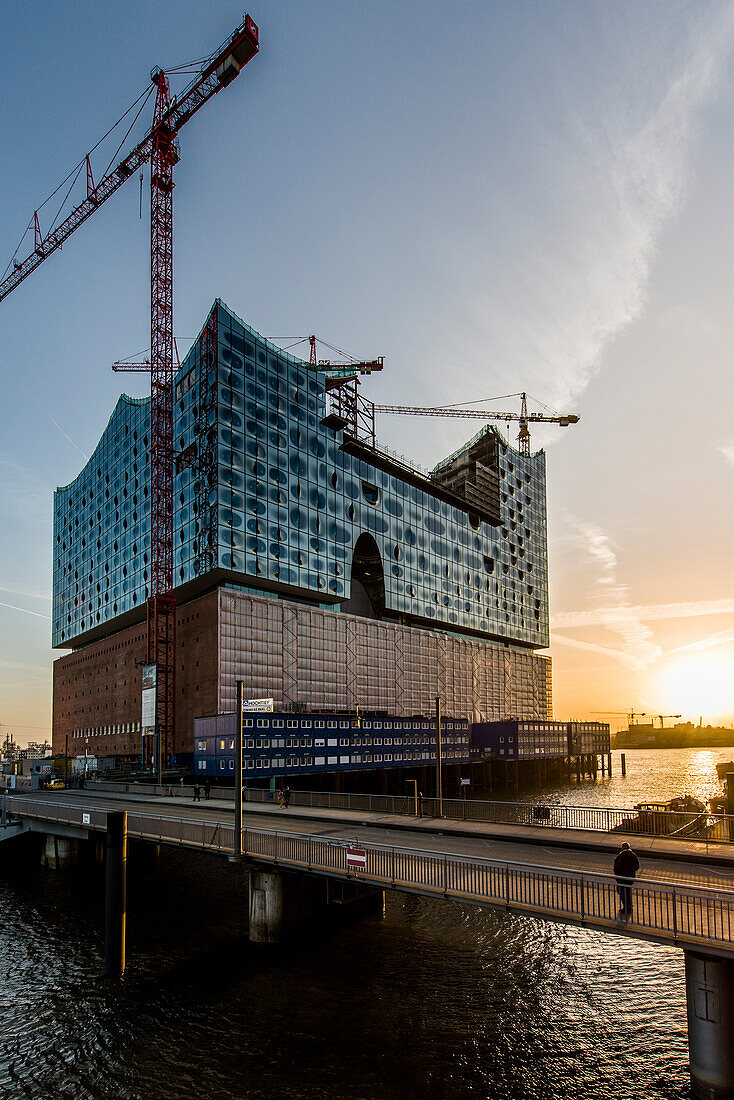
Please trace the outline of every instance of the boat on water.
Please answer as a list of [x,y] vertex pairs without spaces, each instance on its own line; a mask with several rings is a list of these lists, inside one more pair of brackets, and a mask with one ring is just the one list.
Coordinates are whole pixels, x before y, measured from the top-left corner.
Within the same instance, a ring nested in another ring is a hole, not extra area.
[[716,768],[719,780],[724,782],[728,773],[734,772],[734,761],[729,761],[727,762],[720,762],[716,764]]
[[663,836],[683,836],[700,834],[711,825],[711,812],[708,804],[688,794],[663,801],[655,801],[639,803],[634,807],[637,817],[628,819],[613,831]]

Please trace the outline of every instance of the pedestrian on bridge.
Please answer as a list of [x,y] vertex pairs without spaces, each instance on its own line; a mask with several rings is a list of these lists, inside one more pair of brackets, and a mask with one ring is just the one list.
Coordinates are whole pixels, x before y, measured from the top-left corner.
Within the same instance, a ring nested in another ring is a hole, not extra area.
[[194,782],[193,797],[193,802],[201,801],[201,789],[200,785],[198,781]]
[[211,783],[209,779],[210,778],[206,778],[204,782],[204,787],[205,799],[208,800],[210,799],[211,789]]
[[624,842],[614,861],[613,869],[621,904],[620,917],[624,919],[630,919],[632,915],[632,888],[635,876],[640,867],[639,860],[628,843]]
[[291,791],[288,785],[283,788],[282,795],[282,808],[288,809],[291,796]]

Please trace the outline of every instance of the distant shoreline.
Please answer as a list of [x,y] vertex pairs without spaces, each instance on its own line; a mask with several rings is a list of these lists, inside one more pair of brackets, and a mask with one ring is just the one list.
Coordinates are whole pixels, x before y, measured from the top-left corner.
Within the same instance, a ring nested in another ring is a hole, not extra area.
[[633,727],[612,735],[612,747],[617,750],[632,749],[670,749],[675,748],[714,749],[734,748],[734,729],[723,727],[700,727],[692,726],[655,730],[648,726],[644,727],[644,732]]

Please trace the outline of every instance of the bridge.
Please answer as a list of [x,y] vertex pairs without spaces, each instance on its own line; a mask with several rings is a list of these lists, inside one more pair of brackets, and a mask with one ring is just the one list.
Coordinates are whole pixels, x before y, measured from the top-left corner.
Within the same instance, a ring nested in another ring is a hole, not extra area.
[[[353,896],[387,889],[518,913],[681,948],[685,957],[691,1063],[695,1094],[704,1098],[734,1096],[734,846],[655,836],[634,837],[643,870],[634,883],[632,919],[620,920],[616,884],[610,872],[611,854],[618,849],[621,835],[572,828],[548,830],[545,826],[424,818],[372,810],[300,806],[281,812],[270,803],[247,804],[240,845],[250,879],[250,936],[258,942],[275,942],[284,930],[288,914],[314,916],[314,882],[319,879],[340,883]],[[18,829],[46,832],[57,843],[108,836],[108,891],[110,884],[109,854],[117,849],[109,828],[124,815],[128,837],[231,857],[237,846],[231,803],[184,803],[183,799],[85,791],[13,797],[7,800]]]

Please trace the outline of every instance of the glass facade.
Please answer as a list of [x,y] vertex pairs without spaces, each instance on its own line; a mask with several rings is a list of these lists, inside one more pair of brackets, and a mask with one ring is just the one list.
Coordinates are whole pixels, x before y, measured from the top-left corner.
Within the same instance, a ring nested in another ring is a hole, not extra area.
[[[498,522],[490,523],[434,494],[427,479],[403,477],[376,455],[374,463],[343,448],[343,435],[322,423],[326,410],[326,376],[265,340],[218,301],[215,305],[215,341],[195,341],[176,378],[174,440],[176,459],[174,530],[174,584],[179,587],[220,579],[336,607],[354,598],[352,569],[358,542],[365,535],[380,554],[385,615],[461,633],[469,631],[536,649],[549,644],[544,453],[524,456],[497,437]],[[54,572],[53,645],[63,647],[81,644],[144,604],[148,591],[150,554],[148,442],[149,401],[121,397],[93,457],[73,483],[56,491],[54,505]],[[205,480],[202,441],[206,434],[217,458]]]

